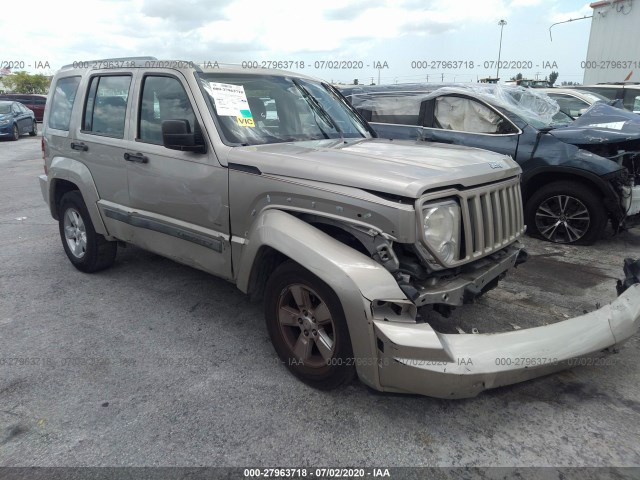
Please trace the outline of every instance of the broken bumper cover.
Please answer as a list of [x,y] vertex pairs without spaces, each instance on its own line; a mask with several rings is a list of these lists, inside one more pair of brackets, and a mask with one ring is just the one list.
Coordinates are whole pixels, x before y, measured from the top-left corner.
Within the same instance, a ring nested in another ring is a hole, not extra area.
[[590,364],[582,359],[601,357],[636,333],[640,325],[640,284],[632,284],[614,301],[596,311],[551,325],[497,334],[442,334],[433,330],[430,325],[390,322],[374,318],[373,322],[378,348],[379,381],[382,391],[413,393],[442,398],[461,398],[472,397],[484,390],[516,383],[582,364]]

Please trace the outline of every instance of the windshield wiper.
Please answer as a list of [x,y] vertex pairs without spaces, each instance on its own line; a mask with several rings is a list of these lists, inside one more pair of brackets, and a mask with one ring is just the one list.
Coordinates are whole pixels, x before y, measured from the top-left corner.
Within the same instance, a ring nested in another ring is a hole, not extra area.
[[[295,79],[291,79],[293,84],[299,89],[303,97],[309,104],[315,114],[321,117],[323,121],[335,130],[340,136],[341,140],[344,140],[343,133],[325,109],[321,105],[315,97],[302,85]],[[324,130],[316,120],[316,122],[318,127],[324,136],[329,140],[330,137]]]

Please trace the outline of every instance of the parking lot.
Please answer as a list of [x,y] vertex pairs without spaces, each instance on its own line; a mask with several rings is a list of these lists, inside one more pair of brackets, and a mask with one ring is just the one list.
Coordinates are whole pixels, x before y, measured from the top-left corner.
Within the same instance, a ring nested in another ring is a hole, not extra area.
[[[475,399],[454,401],[374,392],[358,382],[338,391],[318,392],[297,381],[276,358],[265,328],[261,304],[250,303],[232,284],[133,247],[120,249],[115,267],[95,275],[80,274],[66,259],[56,225],[44,204],[36,178],[42,171],[40,139],[23,136],[18,142],[0,141],[0,464],[4,466],[282,466],[632,466],[640,464],[640,364],[640,338],[634,336],[618,354],[602,365],[582,367],[528,382],[483,393]],[[442,329],[484,332],[522,328],[563,320],[613,300],[624,257],[640,258],[640,230],[608,236],[593,247],[566,247],[525,238],[531,258],[476,304],[456,310],[449,320],[436,320]]]

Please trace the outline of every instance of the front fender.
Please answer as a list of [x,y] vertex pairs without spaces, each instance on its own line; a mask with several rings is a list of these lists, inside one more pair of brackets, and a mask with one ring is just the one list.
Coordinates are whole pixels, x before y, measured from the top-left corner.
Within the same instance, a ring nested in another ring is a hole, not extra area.
[[379,300],[408,302],[407,298],[398,286],[394,278],[384,267],[365,255],[340,242],[309,224],[288,213],[279,210],[271,209],[262,212],[253,224],[248,236],[248,241],[243,245],[237,277],[237,286],[243,293],[248,291],[249,280],[255,259],[260,247],[267,246],[273,248],[299,264],[328,284],[338,296],[342,305],[350,334],[358,375],[363,382],[375,388],[379,388],[376,347],[371,310],[371,301]]
[[84,164],[76,160],[65,157],[54,157],[48,169],[47,181],[48,185],[48,203],[53,218],[57,219],[56,203],[55,199],[56,183],[63,179],[76,185],[82,196],[92,221],[95,231],[102,235],[108,236],[108,232],[103,222],[97,206],[99,197],[95,183],[89,170]]

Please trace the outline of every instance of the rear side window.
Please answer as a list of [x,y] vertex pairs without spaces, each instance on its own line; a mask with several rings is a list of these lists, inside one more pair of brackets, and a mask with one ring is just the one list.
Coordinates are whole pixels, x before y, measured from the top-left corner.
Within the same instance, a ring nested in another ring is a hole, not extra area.
[[187,95],[181,83],[176,78],[164,76],[147,76],[144,80],[140,108],[138,139],[144,142],[162,144],[162,138],[161,125],[164,120],[176,119],[189,121],[190,132],[195,132],[197,128],[194,112]]
[[131,76],[97,76],[92,78],[89,85],[83,118],[82,131],[88,133],[92,133],[120,138],[124,136],[125,121]]
[[80,80],[80,76],[70,77],[62,78],[57,81],[52,99],[48,125],[50,128],[68,131],[72,111],[75,100],[78,87]]
[[421,104],[423,98],[419,95],[409,95],[403,94],[398,96],[392,95],[382,95],[361,100],[355,104],[357,109],[368,121],[382,123],[418,126]]

